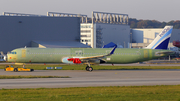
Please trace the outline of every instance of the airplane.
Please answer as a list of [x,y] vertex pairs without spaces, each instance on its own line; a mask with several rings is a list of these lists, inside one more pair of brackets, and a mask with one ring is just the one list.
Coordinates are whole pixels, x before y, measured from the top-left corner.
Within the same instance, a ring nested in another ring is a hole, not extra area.
[[93,64],[110,63],[108,64],[123,64],[140,62],[160,58],[158,57],[168,56],[168,55],[173,53],[173,51],[168,50],[163,50],[168,48],[167,47],[171,34],[173,26],[165,26],[165,27],[162,31],[153,41],[150,45],[143,49],[123,48],[116,48],[117,46],[112,47],[114,48],[20,48],[12,50],[8,55],[7,53],[7,61],[9,62],[22,63],[57,63],[78,64],[85,64],[87,65],[85,69],[88,71],[93,71],[93,68],[90,66]]
[[180,48],[180,40],[176,40],[178,41],[173,41],[173,46]]

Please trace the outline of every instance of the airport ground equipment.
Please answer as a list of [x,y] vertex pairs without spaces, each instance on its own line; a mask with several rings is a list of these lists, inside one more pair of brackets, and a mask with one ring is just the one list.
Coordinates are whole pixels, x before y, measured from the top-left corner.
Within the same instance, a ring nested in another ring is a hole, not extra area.
[[8,71],[12,71],[16,72],[21,71],[31,71],[29,72],[34,71],[34,69],[22,68],[14,67],[11,65],[6,65],[6,68],[3,70]]

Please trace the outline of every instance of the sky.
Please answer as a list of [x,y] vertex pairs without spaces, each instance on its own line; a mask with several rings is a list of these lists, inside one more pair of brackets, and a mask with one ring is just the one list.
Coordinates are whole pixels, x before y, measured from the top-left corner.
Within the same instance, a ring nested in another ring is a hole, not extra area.
[[3,12],[20,13],[31,14],[43,15],[47,15],[47,12],[55,12],[64,13],[81,14],[86,15],[91,18],[92,11],[105,12],[111,13],[128,14],[129,18],[133,18],[147,20],[156,20],[162,22],[164,21],[167,22],[174,20],[180,20],[180,0],[0,0],[0,14],[1,16]]

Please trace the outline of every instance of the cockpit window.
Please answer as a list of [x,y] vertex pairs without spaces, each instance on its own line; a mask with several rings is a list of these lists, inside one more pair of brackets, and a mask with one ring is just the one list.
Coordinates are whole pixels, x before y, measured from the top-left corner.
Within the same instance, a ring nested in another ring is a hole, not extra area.
[[11,52],[11,54],[18,54],[15,52]]

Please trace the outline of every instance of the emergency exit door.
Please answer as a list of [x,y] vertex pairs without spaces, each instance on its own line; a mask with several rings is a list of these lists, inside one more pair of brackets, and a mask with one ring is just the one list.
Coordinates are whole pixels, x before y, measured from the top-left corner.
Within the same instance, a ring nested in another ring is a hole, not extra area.
[[22,51],[22,58],[25,58],[26,56],[26,50],[24,48]]

